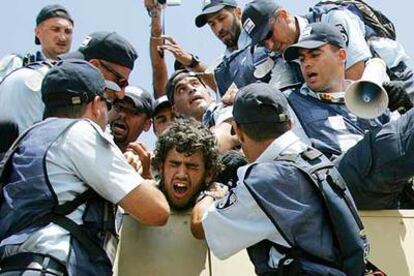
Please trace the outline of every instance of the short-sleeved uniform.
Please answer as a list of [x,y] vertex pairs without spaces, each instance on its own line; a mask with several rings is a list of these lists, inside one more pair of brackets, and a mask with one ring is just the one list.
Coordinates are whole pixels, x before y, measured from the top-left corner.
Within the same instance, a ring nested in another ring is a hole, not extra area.
[[[228,196],[216,202],[206,212],[203,217],[202,223],[208,245],[215,255],[221,259],[227,258],[241,250],[267,239],[275,243],[288,246],[288,244],[277,230],[271,221],[256,202],[244,184],[244,176],[247,169],[250,165],[246,165],[238,170],[238,174],[239,180],[237,186],[231,190]],[[273,142],[262,154],[256,161],[257,163],[273,161],[280,153],[288,154],[300,152],[307,148],[293,132],[289,131]],[[269,261],[275,268],[281,256],[276,250],[271,250]]]
[[[142,178],[127,162],[119,149],[112,140],[107,139],[98,125],[89,120],[80,120],[68,129],[52,144],[47,153],[45,162],[51,187],[56,195],[59,204],[71,201],[89,188],[93,189],[97,194],[111,203],[116,204],[141,183]],[[50,255],[65,264],[68,260],[72,237],[66,229],[52,223],[43,227],[20,240],[18,244],[12,243],[7,238],[1,241],[0,245],[3,258],[22,252],[30,252]],[[66,216],[78,224],[82,224],[86,205],[82,204],[73,212]]]
[[51,67],[50,63],[44,62],[40,63],[34,63],[26,67],[21,68],[8,75],[0,84],[0,117],[3,120],[8,120],[17,124],[19,129],[20,134],[34,123],[43,119],[44,105],[41,96],[41,84],[45,75]]

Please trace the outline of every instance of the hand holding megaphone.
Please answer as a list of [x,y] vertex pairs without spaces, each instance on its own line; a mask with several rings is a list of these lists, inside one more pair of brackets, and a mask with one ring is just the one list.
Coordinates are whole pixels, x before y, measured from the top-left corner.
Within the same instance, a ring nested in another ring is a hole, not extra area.
[[391,82],[387,82],[383,83],[383,86],[386,91],[388,95],[389,101],[388,108],[392,111],[398,110],[399,113],[403,114],[407,111],[413,107],[413,105],[411,101],[409,96],[404,87],[404,83],[401,81],[389,81]]

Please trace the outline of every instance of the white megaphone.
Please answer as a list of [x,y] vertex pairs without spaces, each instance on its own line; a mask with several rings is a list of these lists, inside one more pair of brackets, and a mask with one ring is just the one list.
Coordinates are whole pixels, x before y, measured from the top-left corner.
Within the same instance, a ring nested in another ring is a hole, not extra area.
[[364,72],[360,80],[355,81],[346,89],[345,98],[345,104],[349,110],[360,118],[371,119],[378,117],[385,112],[388,106],[388,96],[382,85],[383,81],[388,81],[389,77],[386,73],[386,66],[384,61],[379,58],[373,58],[366,63]]

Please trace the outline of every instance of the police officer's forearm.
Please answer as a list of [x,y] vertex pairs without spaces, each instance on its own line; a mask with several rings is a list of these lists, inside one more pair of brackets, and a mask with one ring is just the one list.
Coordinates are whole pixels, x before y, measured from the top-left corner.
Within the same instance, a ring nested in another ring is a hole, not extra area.
[[198,65],[191,69],[195,72],[199,72],[206,73],[206,74],[201,75],[200,77],[206,85],[208,85],[213,91],[217,91],[217,87],[213,73],[209,74],[207,73],[206,72],[207,68],[207,67],[204,63],[200,62]]
[[161,226],[166,224],[170,213],[170,209],[167,201],[165,197],[161,191],[155,187],[153,180],[142,180],[141,184],[129,193],[119,202],[119,206],[120,206],[125,210],[133,217],[137,220],[146,225]]
[[191,225],[191,231],[193,235],[196,239],[205,239],[205,235],[202,223],[202,219],[204,214],[208,209],[214,201],[214,197],[206,196],[195,205],[192,212]]

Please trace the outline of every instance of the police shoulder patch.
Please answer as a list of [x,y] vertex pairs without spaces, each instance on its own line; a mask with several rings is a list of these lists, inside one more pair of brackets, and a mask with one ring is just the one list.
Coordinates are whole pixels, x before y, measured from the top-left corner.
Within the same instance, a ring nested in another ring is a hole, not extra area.
[[237,201],[237,195],[235,194],[233,189],[231,190],[230,190],[228,195],[221,200],[217,202],[216,208],[220,210],[227,209],[234,205]]

